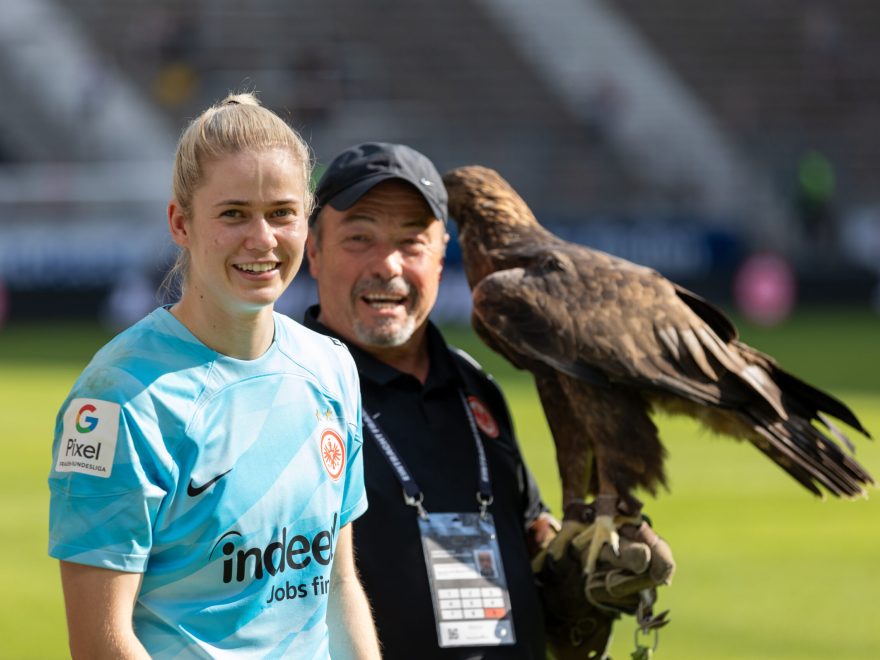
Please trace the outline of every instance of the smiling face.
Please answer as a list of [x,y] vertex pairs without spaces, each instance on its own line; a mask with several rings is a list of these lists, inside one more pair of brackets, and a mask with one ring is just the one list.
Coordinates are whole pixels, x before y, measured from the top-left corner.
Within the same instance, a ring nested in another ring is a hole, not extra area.
[[201,315],[209,318],[250,316],[268,310],[292,281],[301,264],[308,227],[304,206],[306,191],[302,189],[301,165],[291,153],[281,148],[262,151],[245,151],[223,156],[204,164],[204,178],[194,193],[189,214],[174,200],[169,206],[169,220],[172,236],[178,245],[189,252],[189,265],[183,294],[178,306],[184,314]]
[[310,269],[318,284],[322,323],[346,339],[371,352],[417,344],[437,297],[447,237],[443,223],[434,218],[424,198],[409,184],[396,180],[389,180],[374,187],[349,209],[341,212],[327,205],[322,211],[308,246]]

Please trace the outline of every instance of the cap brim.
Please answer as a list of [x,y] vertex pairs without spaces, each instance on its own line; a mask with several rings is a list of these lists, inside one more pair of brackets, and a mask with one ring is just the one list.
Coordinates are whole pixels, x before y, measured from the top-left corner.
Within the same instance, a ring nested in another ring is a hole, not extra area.
[[431,209],[435,217],[445,223],[446,218],[442,208],[432,199],[423,193],[419,186],[406,178],[390,173],[382,172],[355,183],[328,200],[325,204],[330,206],[339,211],[346,211],[370,190],[381,182],[389,180],[399,180],[410,184],[421,194]]

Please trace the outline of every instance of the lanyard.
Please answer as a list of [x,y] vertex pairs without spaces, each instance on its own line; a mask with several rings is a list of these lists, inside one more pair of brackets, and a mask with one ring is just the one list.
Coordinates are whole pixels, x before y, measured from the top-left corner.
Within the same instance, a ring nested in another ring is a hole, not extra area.
[[[411,473],[385,434],[376,422],[364,407],[363,412],[363,420],[366,427],[375,440],[386,460],[401,484],[406,504],[416,508],[420,517],[424,519],[428,517],[422,504],[424,497],[422,492]],[[464,409],[477,450],[478,462],[478,489],[476,496],[482,518],[486,517],[488,506],[492,504],[493,499],[487,459],[484,446],[472,411],[463,392],[459,389],[458,394]]]

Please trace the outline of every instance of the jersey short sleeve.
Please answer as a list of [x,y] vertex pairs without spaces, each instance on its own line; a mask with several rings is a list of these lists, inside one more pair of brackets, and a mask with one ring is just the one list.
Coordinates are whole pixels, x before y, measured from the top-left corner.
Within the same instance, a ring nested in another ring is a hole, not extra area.
[[[348,465],[345,476],[345,484],[341,515],[341,524],[345,525],[357,518],[366,511],[368,503],[364,484],[361,419],[360,405],[359,404],[354,420],[355,427],[350,422],[348,426],[350,454],[351,458]],[[360,401],[360,395],[358,391],[358,404]]]
[[49,479],[50,493],[49,554],[59,559],[128,572],[143,572],[149,555],[154,520],[165,491],[156,478],[155,461],[133,408],[137,399],[136,384],[130,375],[117,369],[96,367],[84,373],[58,414],[52,456],[53,466]]
[[340,402],[345,415],[347,436],[346,443],[347,458],[345,462],[344,479],[344,490],[340,518],[342,525],[348,524],[364,513],[368,505],[364,482],[363,467],[362,405],[359,378],[354,360],[343,343],[331,338],[318,335],[314,335],[319,341],[331,344],[333,353],[339,360],[337,374]]

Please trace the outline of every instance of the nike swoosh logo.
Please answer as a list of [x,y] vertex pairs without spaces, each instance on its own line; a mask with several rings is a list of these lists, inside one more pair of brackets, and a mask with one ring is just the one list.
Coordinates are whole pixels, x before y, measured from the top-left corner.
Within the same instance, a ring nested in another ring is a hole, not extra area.
[[195,497],[199,495],[230,472],[232,468],[216,476],[200,486],[195,486],[191,479],[187,487],[187,494],[191,497]]

